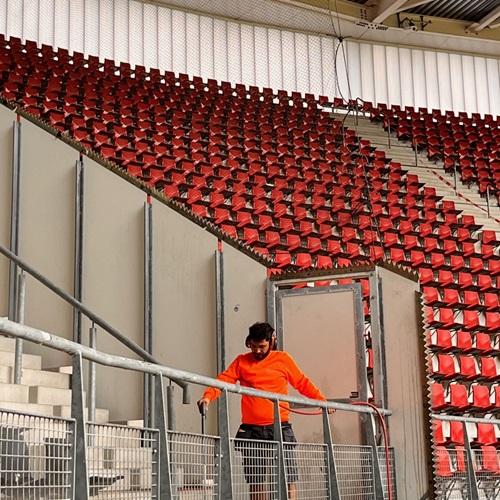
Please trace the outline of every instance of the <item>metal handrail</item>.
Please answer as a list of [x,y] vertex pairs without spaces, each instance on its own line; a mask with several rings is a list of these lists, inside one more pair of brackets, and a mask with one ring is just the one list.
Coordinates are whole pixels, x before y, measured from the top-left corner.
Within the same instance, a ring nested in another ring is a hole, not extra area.
[[[315,407],[360,413],[375,414],[374,410],[370,408],[344,403],[315,400],[298,396],[293,396],[260,390],[229,383],[206,376],[157,364],[104,353],[50,333],[11,321],[7,318],[0,318],[0,333],[46,346],[72,355],[79,354],[84,358],[102,365],[130,370],[155,375],[161,375],[168,378],[177,380],[186,384],[193,384],[213,387],[224,391],[271,400],[277,402],[287,402],[311,407]],[[387,416],[393,414],[389,409],[379,409],[380,413]]]
[[[158,364],[158,361],[149,353],[133,341],[128,338],[90,310],[86,306],[46,278],[8,249],[0,244],[0,253],[15,263],[22,269],[61,298],[86,316],[93,322],[143,359],[151,363]],[[183,402],[188,405],[190,401],[187,383],[171,378],[171,380],[181,387],[183,391]]]

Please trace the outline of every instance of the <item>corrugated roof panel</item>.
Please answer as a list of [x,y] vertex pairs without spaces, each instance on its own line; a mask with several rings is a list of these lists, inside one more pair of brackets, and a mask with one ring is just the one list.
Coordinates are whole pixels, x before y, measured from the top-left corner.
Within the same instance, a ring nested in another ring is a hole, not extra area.
[[[500,0],[434,0],[426,4],[409,10],[407,12],[428,16],[432,16],[475,22],[479,21],[490,12],[500,5]],[[349,0],[358,4],[368,4],[373,3],[369,0]]]
[[480,20],[490,12],[500,5],[500,0],[436,0],[408,11],[410,12],[422,15],[439,17],[463,20],[471,22],[476,22]]

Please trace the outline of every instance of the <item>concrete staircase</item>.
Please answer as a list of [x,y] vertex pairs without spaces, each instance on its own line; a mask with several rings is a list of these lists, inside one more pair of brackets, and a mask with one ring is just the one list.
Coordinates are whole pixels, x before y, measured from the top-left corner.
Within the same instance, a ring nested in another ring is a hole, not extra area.
[[[0,462],[8,468],[2,474],[15,474],[9,470],[17,471],[21,468],[32,481],[44,481],[48,470],[57,470],[57,462],[63,455],[61,445],[53,445],[55,458],[51,458],[49,440],[64,441],[68,429],[64,421],[52,421],[38,420],[34,417],[17,417],[1,411],[8,410],[47,417],[71,417],[71,367],[43,370],[41,356],[23,354],[22,384],[13,384],[14,368],[15,339],[0,337]],[[96,409],[95,425],[90,424],[87,439],[87,467],[91,499],[112,499],[131,498],[143,500],[152,498],[152,483],[151,466],[153,458],[153,444],[145,445],[146,434],[141,430],[142,424],[140,420],[125,422],[126,426],[109,425],[109,411],[104,409]],[[56,486],[34,486],[24,483],[10,491],[0,488],[0,499],[23,498],[66,498],[67,493],[63,482]],[[27,459],[30,466],[22,468],[18,462]],[[21,457],[8,459],[8,455]],[[9,453],[9,446],[14,447]]]
[[[31,413],[47,416],[66,417],[71,417],[71,402],[70,375],[65,368],[58,369],[54,371],[42,370],[42,363],[41,356],[27,354],[23,354],[23,366],[21,384],[14,384],[15,344],[15,339],[0,337],[0,409]],[[105,409],[96,409],[96,422],[105,423],[109,421],[109,412]]]
[[[358,136],[364,139],[370,140],[371,144],[378,149],[386,152],[386,157],[402,164],[402,166],[408,173],[418,175],[421,182],[436,189],[436,194],[447,200],[454,202],[457,210],[461,210],[463,214],[474,216],[476,223],[482,226],[486,230],[494,230],[497,234],[497,240],[500,236],[500,208],[493,199],[490,203],[490,215],[488,216],[486,200],[480,196],[476,186],[472,184],[469,188],[458,179],[456,189],[454,176],[445,172],[442,162],[435,163],[428,160],[425,151],[416,155],[409,142],[400,141],[392,134],[389,141],[387,132],[383,128],[382,124],[371,122],[369,118],[359,115],[357,122],[355,116],[348,116],[344,123],[347,128],[356,130]],[[332,117],[342,121],[346,115],[332,113]]]

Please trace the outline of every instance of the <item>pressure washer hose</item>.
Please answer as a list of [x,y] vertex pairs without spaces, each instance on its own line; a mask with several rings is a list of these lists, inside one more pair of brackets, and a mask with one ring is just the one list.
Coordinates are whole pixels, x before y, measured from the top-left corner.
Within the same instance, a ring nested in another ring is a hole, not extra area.
[[[374,410],[379,420],[381,427],[384,441],[385,457],[387,477],[388,500],[393,500],[392,481],[392,473],[390,467],[390,457],[387,429],[384,417],[376,406],[368,402],[352,402],[351,404],[359,406],[366,406]],[[314,411],[302,411],[290,408],[280,405],[281,408],[286,409],[293,413],[308,416],[313,416],[322,414],[322,410]]]

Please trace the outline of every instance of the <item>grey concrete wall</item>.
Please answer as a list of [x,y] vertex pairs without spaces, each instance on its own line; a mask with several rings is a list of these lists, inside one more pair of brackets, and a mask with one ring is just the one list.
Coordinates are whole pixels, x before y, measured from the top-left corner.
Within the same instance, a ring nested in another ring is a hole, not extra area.
[[[27,120],[21,119],[21,166],[20,231],[19,254],[24,260],[68,293],[73,293],[74,245],[74,199],[75,163],[78,157],[78,153]],[[72,309],[57,296],[30,277],[26,277],[26,302],[25,323],[50,331],[65,338],[72,338]],[[26,348],[27,352],[44,354],[43,366],[54,366],[67,362],[67,357],[60,353],[44,349],[28,344]]]
[[395,448],[397,468],[396,473],[398,493],[398,499],[409,500],[425,497],[428,487],[428,477],[426,449],[425,429],[428,424],[424,418],[423,382],[425,378],[425,365],[421,355],[423,341],[419,334],[415,293],[418,289],[418,284],[406,278],[387,270],[379,268],[378,272],[381,278],[382,287],[383,315],[388,402],[387,405],[394,413],[389,419],[389,426],[391,445]]
[[[230,246],[224,245],[223,249],[224,255],[225,318],[226,356],[228,365],[238,354],[247,351],[244,341],[248,333],[248,327],[258,321],[266,321],[266,302],[265,297],[266,269],[261,265]],[[232,394],[230,401],[231,430],[234,434],[240,422],[240,397]]]
[[[10,233],[11,174],[12,158],[13,123],[15,119],[15,113],[0,105],[0,244],[9,247]],[[0,316],[7,316],[8,312],[9,266],[7,259],[0,255]]]
[[[215,300],[215,256],[217,238],[158,201],[153,201],[154,221],[154,337],[155,355],[162,363],[208,375],[216,376]],[[83,299],[84,304],[139,345],[143,346],[143,245],[145,193],[85,156],[85,217]],[[31,123],[22,119],[22,173],[20,254],[29,263],[68,293],[73,294],[74,266],[75,169],[78,152]],[[228,359],[242,351],[247,329],[252,322],[265,320],[265,267],[229,246],[225,246],[226,319]],[[110,409],[113,420],[142,418],[142,375],[98,367],[97,407]],[[26,323],[72,339],[72,311],[64,302],[28,277]],[[0,106],[0,190],[0,237],[3,244],[9,243],[10,181],[13,113]],[[182,405],[180,388],[175,391],[178,429],[199,432],[200,422],[195,403],[203,388],[192,387],[192,405]],[[133,353],[98,328],[98,348],[106,352],[134,357]],[[44,367],[69,364],[67,356],[32,345],[25,348],[29,352],[42,354]],[[8,266],[0,257],[0,312],[7,308]],[[230,398],[233,406],[232,421],[239,423],[239,396]],[[215,404],[210,412],[209,430],[215,432]],[[83,320],[83,341],[88,342],[89,321]]]
[[[85,177],[84,267],[83,290],[84,303],[95,313],[137,344],[143,345],[143,239],[144,227],[143,218],[146,195],[132,185],[95,162],[85,157],[84,161]],[[98,381],[97,406],[110,409],[113,418],[119,420],[140,418],[142,414],[142,375],[99,366],[97,371]],[[137,357],[107,333],[98,328],[98,348],[106,352],[132,357]],[[84,324],[84,333],[88,332],[89,324],[87,320]]]

